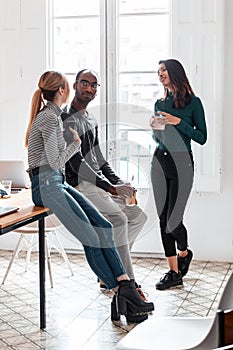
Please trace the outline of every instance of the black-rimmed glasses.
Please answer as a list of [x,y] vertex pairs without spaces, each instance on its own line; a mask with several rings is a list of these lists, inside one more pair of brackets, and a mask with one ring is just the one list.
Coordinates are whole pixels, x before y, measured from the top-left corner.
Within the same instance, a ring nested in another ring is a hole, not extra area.
[[91,86],[92,89],[96,90],[100,85],[99,83],[95,82],[90,83],[89,81],[83,79],[81,80],[77,80],[76,83],[79,82],[83,87],[87,87]]

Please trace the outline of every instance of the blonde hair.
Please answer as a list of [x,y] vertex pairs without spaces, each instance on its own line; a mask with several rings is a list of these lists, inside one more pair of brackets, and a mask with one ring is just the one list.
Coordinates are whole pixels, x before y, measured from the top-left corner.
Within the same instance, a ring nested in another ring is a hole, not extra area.
[[59,72],[53,71],[48,71],[43,73],[39,80],[38,85],[38,89],[34,93],[31,100],[30,116],[25,137],[25,146],[28,147],[28,142],[29,136],[33,122],[37,114],[42,110],[45,105],[45,101],[53,101],[60,87],[64,89],[67,88],[67,99],[68,101],[70,91],[69,86],[68,80],[64,75]]

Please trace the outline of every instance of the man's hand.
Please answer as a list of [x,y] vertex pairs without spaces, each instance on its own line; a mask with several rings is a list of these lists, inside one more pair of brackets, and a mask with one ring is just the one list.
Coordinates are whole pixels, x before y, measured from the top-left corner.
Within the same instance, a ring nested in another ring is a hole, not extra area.
[[122,185],[117,185],[111,186],[109,191],[112,195],[116,195],[121,196],[126,198],[129,197],[131,198],[133,195],[135,191],[135,189],[129,184],[120,184]]

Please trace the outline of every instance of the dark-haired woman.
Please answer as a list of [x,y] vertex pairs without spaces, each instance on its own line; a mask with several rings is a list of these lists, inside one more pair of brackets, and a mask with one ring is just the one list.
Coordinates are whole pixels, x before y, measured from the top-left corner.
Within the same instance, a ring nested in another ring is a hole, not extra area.
[[153,131],[153,138],[157,144],[155,152],[153,157],[151,171],[151,177],[156,207],[159,218],[160,229],[162,242],[169,269],[169,271],[156,284],[156,289],[163,290],[182,285],[183,283],[182,277],[186,275],[194,253],[188,247],[188,237],[186,228],[183,222],[183,217],[188,198],[193,184],[193,156],[191,148],[191,140],[203,145],[207,139],[207,131],[203,106],[200,98],[195,95],[191,87],[183,67],[180,62],[174,59],[159,61],[158,73],[159,79],[164,87],[164,97],[156,101],[154,107],[154,112],[162,117],[162,122],[165,126],[164,130],[158,130],[153,117],[150,124]]
[[112,320],[118,320],[123,313],[129,322],[142,322],[148,317],[148,313],[154,309],[154,305],[143,301],[136,290],[134,281],[130,280],[126,272],[114,243],[112,232],[112,226],[82,194],[67,184],[64,178],[64,165],[80,148],[81,141],[77,132],[70,128],[73,141],[66,148],[63,136],[63,128],[60,116],[62,112],[61,107],[69,98],[69,85],[66,77],[59,72],[47,71],[40,77],[37,89],[32,98],[30,119],[26,135],[26,145],[28,149],[28,159],[33,201],[36,205],[49,207],[67,229],[82,243],[88,263],[94,272],[109,288],[116,292],[112,302]]

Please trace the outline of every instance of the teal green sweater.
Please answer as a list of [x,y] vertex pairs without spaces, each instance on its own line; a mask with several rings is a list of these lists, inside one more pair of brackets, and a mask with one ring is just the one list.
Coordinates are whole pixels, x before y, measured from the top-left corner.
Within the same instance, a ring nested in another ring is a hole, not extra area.
[[207,131],[204,110],[200,99],[196,96],[192,96],[191,103],[187,105],[183,108],[177,108],[173,107],[173,97],[171,93],[169,93],[166,100],[159,99],[155,102],[154,109],[155,112],[159,111],[163,111],[175,116],[176,116],[182,119],[178,125],[174,125],[168,124],[165,126],[165,130],[153,130],[153,138],[158,145],[157,147],[162,150],[167,150],[171,152],[184,152],[191,151],[191,140],[192,140],[202,145],[206,142],[207,138]]

